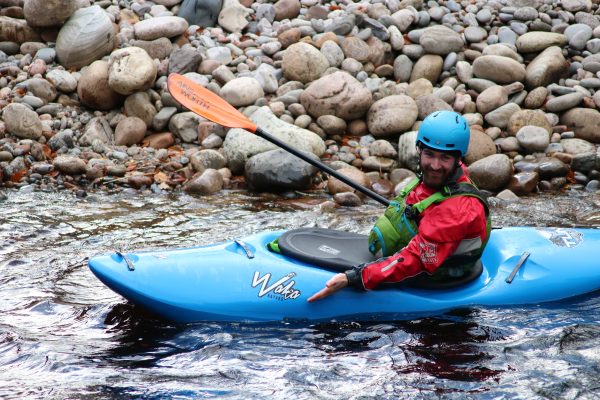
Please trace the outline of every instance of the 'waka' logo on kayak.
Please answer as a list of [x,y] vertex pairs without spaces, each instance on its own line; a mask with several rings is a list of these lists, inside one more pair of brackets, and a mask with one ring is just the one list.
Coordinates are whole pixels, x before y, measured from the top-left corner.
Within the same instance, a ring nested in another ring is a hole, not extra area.
[[583,234],[575,230],[566,228],[539,228],[541,235],[552,242],[556,246],[571,248],[578,246],[583,240]]
[[292,278],[297,274],[293,272],[288,274],[271,284],[271,273],[267,273],[261,277],[259,272],[255,270],[251,286],[254,288],[260,285],[260,289],[257,296],[263,298],[265,296],[279,300],[295,299],[302,295],[300,291],[294,288],[295,282]]

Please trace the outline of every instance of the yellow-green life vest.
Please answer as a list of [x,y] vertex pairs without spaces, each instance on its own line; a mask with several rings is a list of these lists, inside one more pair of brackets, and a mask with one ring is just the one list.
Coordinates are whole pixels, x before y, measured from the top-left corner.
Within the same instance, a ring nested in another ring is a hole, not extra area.
[[[382,256],[391,256],[405,247],[418,232],[418,215],[433,203],[439,203],[449,198],[460,196],[471,196],[480,200],[484,206],[487,219],[487,228],[486,243],[491,229],[491,222],[488,205],[477,188],[472,183],[462,182],[446,186],[440,191],[413,205],[406,205],[406,199],[408,195],[420,182],[420,178],[414,178],[390,204],[383,215],[379,217],[370,232],[368,241],[370,252],[375,255],[380,251]],[[470,252],[468,259],[461,262],[475,261],[479,258],[485,245],[484,241],[479,251]]]

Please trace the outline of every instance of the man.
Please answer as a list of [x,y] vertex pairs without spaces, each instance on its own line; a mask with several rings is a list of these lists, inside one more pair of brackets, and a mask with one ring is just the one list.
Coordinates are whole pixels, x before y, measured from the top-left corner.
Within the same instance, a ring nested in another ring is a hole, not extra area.
[[374,254],[381,252],[384,257],[336,275],[326,283],[326,287],[309,298],[309,302],[324,298],[347,286],[370,290],[384,282],[400,282],[412,277],[426,275],[439,279],[448,279],[463,275],[478,262],[489,236],[490,222],[487,203],[469,179],[466,168],[461,161],[468,149],[470,132],[467,122],[460,114],[448,111],[438,111],[427,116],[419,128],[416,142],[418,150],[420,173],[418,178],[406,187],[390,205],[383,216],[379,218],[369,237],[370,250]]

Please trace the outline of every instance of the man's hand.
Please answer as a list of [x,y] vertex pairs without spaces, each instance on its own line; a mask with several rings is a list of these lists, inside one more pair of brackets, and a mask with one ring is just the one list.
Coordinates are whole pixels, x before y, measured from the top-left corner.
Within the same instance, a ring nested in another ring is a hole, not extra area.
[[310,297],[307,301],[311,302],[322,299],[348,286],[348,280],[346,274],[342,273],[339,273],[332,278],[326,283],[326,287]]

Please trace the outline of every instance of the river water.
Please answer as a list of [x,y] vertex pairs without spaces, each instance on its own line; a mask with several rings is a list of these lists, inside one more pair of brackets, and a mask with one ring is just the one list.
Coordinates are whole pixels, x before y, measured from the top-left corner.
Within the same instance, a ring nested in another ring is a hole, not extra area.
[[[222,398],[329,399],[353,398],[536,399],[600,399],[600,297],[596,293],[554,304],[506,309],[467,309],[432,318],[382,323],[204,323],[179,325],[153,319],[103,286],[86,267],[85,258],[117,249],[126,250],[183,247],[216,242],[264,230],[316,226],[366,233],[381,209],[374,201],[360,208],[322,212],[317,205],[324,199],[303,194],[302,199],[253,196],[238,192],[224,192],[215,197],[197,198],[184,195],[139,194],[131,192],[92,194],[82,200],[69,193],[30,193],[6,192],[0,202],[0,399],[144,398],[149,399]],[[599,196],[573,192],[527,198],[515,203],[492,202],[494,226],[530,225],[541,226],[600,226]]]

